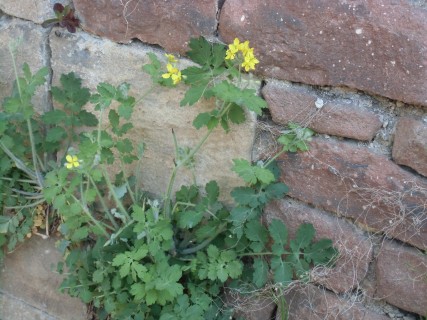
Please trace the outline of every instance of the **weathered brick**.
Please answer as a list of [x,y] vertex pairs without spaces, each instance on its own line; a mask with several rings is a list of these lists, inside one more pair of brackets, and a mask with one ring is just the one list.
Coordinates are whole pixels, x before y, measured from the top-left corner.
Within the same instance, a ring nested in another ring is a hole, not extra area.
[[416,313],[424,316],[427,312],[427,256],[419,251],[412,248],[406,247],[393,242],[385,240],[383,243],[377,259],[376,273],[377,275],[377,297],[383,299],[392,304],[402,309]]
[[325,139],[316,138],[309,144],[310,151],[306,152],[283,154],[279,159],[282,175],[282,180],[289,185],[291,196],[325,210],[350,218],[367,230],[380,232],[423,249],[427,246],[427,180],[411,174],[404,170],[384,156],[376,155],[364,147],[358,147],[351,143],[330,141]]
[[[368,309],[358,302],[350,301],[344,299],[325,290],[322,290],[312,285],[307,285],[303,286],[296,286],[290,290],[285,295],[285,297],[288,309],[288,320],[361,320],[386,320],[390,318],[376,313]],[[277,311],[276,320],[282,319],[280,312]]]
[[424,5],[417,6],[413,1],[369,0],[340,1],[320,0],[272,0],[267,2],[260,0],[247,1],[241,0],[227,0],[222,9],[219,24],[220,35],[227,42],[233,41],[234,37],[250,40],[260,61],[259,72],[269,77],[318,85],[344,85],[413,104],[427,105],[427,27],[427,11]]
[[15,0],[0,0],[0,9],[9,15],[31,21],[35,22],[39,24],[46,20],[54,17],[53,5],[56,3],[62,3],[64,6],[70,2],[66,0],[22,0],[17,1]]
[[145,1],[75,0],[74,4],[79,17],[85,30],[100,36],[105,37],[117,42],[127,43],[136,38],[148,43],[160,45],[168,51],[182,53],[186,51],[188,42],[190,38],[202,35],[207,36],[213,36],[216,28],[217,1],[211,0],[201,0],[197,1],[185,0],[163,1]]
[[[317,132],[326,134],[339,136],[361,140],[372,140],[382,124],[379,118],[375,113],[360,107],[356,101],[340,99],[332,99],[324,100],[319,98],[313,90],[304,86],[287,84],[276,81],[269,81],[262,91],[263,95],[268,103],[273,119],[276,123],[282,124],[286,124],[291,121],[311,128]],[[319,107],[315,106],[317,101]]]
[[312,278],[315,283],[320,284],[335,292],[343,293],[351,290],[357,286],[365,277],[372,257],[372,246],[368,238],[349,223],[324,212],[295,202],[289,199],[272,202],[265,208],[265,218],[269,224],[272,219],[279,219],[283,221],[287,227],[291,240],[295,236],[297,228],[303,223],[312,223],[316,231],[316,240],[323,238],[328,238],[333,240],[334,246],[339,250],[339,257],[334,268],[328,269],[315,270],[312,274]]
[[[14,54],[19,75],[22,75],[22,67],[24,63],[28,64],[33,74],[45,65],[45,50],[44,48],[45,36],[43,28],[31,22],[14,19],[10,19],[3,16],[0,20],[0,52],[0,103],[5,97],[10,96],[15,76],[12,57],[9,51],[9,45],[16,46],[16,50]],[[37,111],[42,112],[47,110],[47,86],[36,91],[36,95],[32,100]]]
[[[183,147],[194,147],[206,130],[197,130],[192,126],[192,122],[199,112],[206,112],[213,109],[213,101],[203,101],[197,104],[197,108],[181,108],[178,103],[184,96],[186,88],[183,84],[173,88],[163,88],[158,86],[136,106],[132,118],[133,127],[128,137],[137,144],[143,141],[146,147],[140,173],[143,189],[161,196],[166,191],[171,171],[174,166],[174,145],[171,129],[175,132],[179,145]],[[163,54],[136,43],[124,46],[105,39],[100,39],[83,32],[72,34],[58,29],[49,36],[52,50],[53,84],[58,85],[60,75],[72,71],[83,79],[83,85],[93,90],[101,82],[107,82],[116,86],[124,82],[130,83],[130,94],[138,99],[153,86],[151,78],[140,69],[145,64],[149,63],[148,52],[155,53],[162,62],[166,62]],[[175,186],[193,183],[193,172],[198,183],[203,185],[211,180],[217,180],[221,188],[221,194],[228,199],[232,188],[241,184],[241,179],[231,171],[232,158],[244,158],[249,159],[255,130],[255,119],[249,113],[245,124],[233,126],[227,135],[222,129],[215,130],[196,157],[194,172],[184,169],[180,171]],[[189,66],[189,61],[181,58],[180,67]]]
[[397,123],[393,146],[392,154],[393,158],[396,163],[410,167],[414,169],[422,175],[427,176],[427,123],[422,121],[406,117],[404,118],[400,118]]

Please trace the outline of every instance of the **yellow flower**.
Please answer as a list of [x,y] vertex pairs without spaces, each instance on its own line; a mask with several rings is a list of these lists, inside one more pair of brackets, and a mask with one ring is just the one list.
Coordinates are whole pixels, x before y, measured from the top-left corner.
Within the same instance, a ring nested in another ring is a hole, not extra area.
[[226,57],[224,58],[228,60],[232,60],[236,57],[235,56],[239,50],[239,49],[241,45],[240,40],[237,38],[235,38],[233,44],[231,44],[230,43],[229,48],[226,52]]
[[255,70],[255,65],[259,63],[259,60],[255,58],[254,53],[253,55],[253,50],[252,48],[248,50],[244,57],[244,62],[242,63],[242,67],[244,67],[245,71]]
[[68,155],[66,157],[66,161],[65,165],[67,169],[71,169],[75,167],[79,167],[80,165],[79,161],[77,157],[78,156],[74,156]]
[[240,42],[239,38],[235,38],[232,44],[229,45],[227,50],[225,59],[230,60],[234,60],[239,51],[241,53],[239,56],[241,61],[243,61],[241,65],[246,71],[255,70],[255,65],[260,62],[255,57],[253,51],[254,49],[249,47],[249,41]]
[[166,79],[171,78],[173,82],[174,85],[178,84],[182,79],[182,76],[180,71],[170,63],[167,64],[167,69],[168,73],[162,74],[162,77]]
[[165,54],[165,55],[167,58],[169,63],[176,63],[177,61],[174,55],[170,54]]

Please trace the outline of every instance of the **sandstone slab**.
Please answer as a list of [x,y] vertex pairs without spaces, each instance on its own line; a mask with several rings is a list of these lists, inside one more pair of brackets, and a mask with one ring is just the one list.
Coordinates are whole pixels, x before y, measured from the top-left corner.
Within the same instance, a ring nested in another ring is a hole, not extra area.
[[105,37],[117,42],[127,43],[136,38],[144,42],[159,45],[169,51],[182,53],[186,51],[188,42],[192,37],[205,36],[213,36],[216,29],[217,0],[201,0],[197,1],[185,0],[163,1],[145,1],[75,0],[74,4],[78,16],[81,20],[83,29],[100,36]]
[[341,99],[321,98],[311,89],[305,86],[287,84],[277,81],[268,81],[262,90],[263,95],[267,102],[274,122],[285,125],[290,122],[297,123],[305,127],[308,127],[319,133],[333,135],[360,140],[372,140],[382,125],[378,115],[359,106],[357,101],[352,101],[348,99]]
[[[192,126],[192,122],[198,113],[211,110],[214,106],[212,101],[202,103],[192,107],[179,107],[179,103],[187,89],[183,83],[175,88],[165,88],[157,86],[135,109],[132,120],[134,127],[129,138],[138,143],[142,141],[146,144],[146,150],[142,165],[141,176],[144,190],[160,195],[165,193],[171,171],[174,165],[173,161],[175,153],[172,132],[173,128],[180,147],[194,147],[205,132],[204,130],[197,130]],[[147,52],[155,52],[161,60],[167,61],[162,52],[152,50],[140,44],[120,45],[109,40],[96,38],[82,32],[71,34],[57,30],[51,36],[53,79],[54,86],[58,84],[61,73],[74,72],[83,79],[83,85],[93,90],[101,82],[107,82],[117,86],[125,81],[131,85],[130,96],[140,97],[152,87],[152,82],[149,76],[140,69],[144,64],[149,63]],[[194,172],[198,184],[203,185],[211,180],[216,180],[222,189],[221,194],[228,198],[232,188],[243,183],[236,174],[231,172],[232,159],[237,158],[250,159],[252,143],[255,130],[255,120],[253,115],[248,114],[246,123],[232,128],[229,134],[218,128],[196,156]],[[193,183],[193,176],[190,170],[183,170],[178,174],[177,185]],[[188,65],[189,61],[181,60],[181,66]]]
[[[58,273],[54,272],[57,262],[61,260],[61,255],[55,247],[55,239],[41,240],[43,239],[34,237],[25,242],[24,244],[6,257],[0,273],[0,287],[2,303],[5,307],[0,309],[0,319],[9,320],[23,319],[26,314],[32,312],[33,316],[25,319],[36,319],[51,320],[55,319],[68,320],[81,320],[86,318],[86,305],[79,300],[71,297],[58,291],[62,278]],[[9,304],[14,304],[17,309],[11,309]],[[39,318],[35,316],[37,314]]]
[[[7,16],[0,17],[0,43],[3,43],[0,47],[0,103],[2,102],[4,98],[10,95],[12,91],[13,82],[15,81],[15,76],[12,57],[9,51],[9,46],[16,47],[15,54],[14,54],[19,75],[22,76],[22,67],[24,63],[28,64],[33,74],[41,68],[46,65],[46,49],[45,45],[46,35],[45,30],[39,26],[31,22],[8,18]],[[48,110],[47,95],[47,86],[39,90],[33,100],[36,109],[40,112]]]
[[378,256],[376,268],[377,280],[377,297],[383,299],[399,308],[425,316],[427,312],[427,256],[412,248],[405,247],[396,243],[389,241],[384,241]]
[[228,43],[236,37],[250,40],[260,61],[259,73],[269,77],[317,85],[347,86],[409,103],[427,106],[427,11],[424,5],[416,5],[413,1],[371,0],[340,1],[318,0],[306,0],[302,1],[284,0],[261,1],[227,0],[222,9],[219,24],[220,36]]
[[[376,313],[368,309],[358,302],[353,301],[349,301],[325,290],[320,289],[312,285],[306,285],[304,286],[296,286],[290,290],[285,294],[288,310],[288,320],[302,320],[300,319],[318,320],[386,320],[391,318]],[[276,320],[281,320],[281,313],[277,312]]]
[[397,123],[392,152],[393,158],[396,163],[410,167],[414,169],[421,174],[427,177],[427,123],[419,120],[405,117],[406,118],[400,118]]
[[309,145],[309,152],[291,153],[284,154],[278,158],[282,173],[282,181],[290,187],[290,196],[325,210],[351,219],[364,228],[370,231],[384,233],[389,237],[393,237],[423,249],[427,246],[427,213],[425,209],[427,204],[427,180],[411,174],[404,170],[384,156],[375,154],[364,147],[358,147],[351,143],[333,141],[319,138],[315,138]]
[[323,238],[328,238],[332,240],[339,253],[339,257],[334,268],[329,269],[325,268],[314,269],[311,275],[314,282],[320,284],[337,293],[341,293],[350,291],[357,286],[363,280],[367,273],[369,264],[372,258],[372,246],[368,238],[350,224],[323,211],[317,210],[288,199],[274,201],[268,205],[265,210],[265,218],[269,224],[272,219],[279,219],[283,221],[289,232],[290,239],[294,238],[298,227],[303,223],[312,223],[316,231],[316,240]]
[[60,3],[64,5],[68,4],[70,2],[66,0],[22,0],[18,1],[14,0],[0,0],[0,9],[7,14],[16,17],[23,19],[32,21],[39,24],[46,20],[54,17],[53,5],[56,3]]

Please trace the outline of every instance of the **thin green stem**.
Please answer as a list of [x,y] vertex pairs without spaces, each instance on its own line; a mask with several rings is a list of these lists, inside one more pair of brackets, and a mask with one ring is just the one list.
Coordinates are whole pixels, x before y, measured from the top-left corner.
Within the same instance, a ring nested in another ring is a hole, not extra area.
[[102,171],[103,175],[105,180],[107,184],[108,189],[112,195],[115,202],[119,210],[124,214],[128,221],[129,219],[130,221],[130,217],[128,213],[120,199],[118,198],[116,193],[114,189],[114,185],[113,185],[107,172],[105,168],[103,166]]
[[83,211],[96,226],[96,228],[97,226],[108,239],[109,235],[105,228],[103,227],[99,221],[95,219],[91,213],[86,205],[84,204],[78,199],[73,195],[70,196],[79,204]]
[[132,203],[136,203],[136,200],[135,195],[131,187],[129,181],[127,173],[126,175],[126,170],[124,166],[124,164],[122,158],[120,158],[120,167],[122,171],[124,174],[124,176],[126,187],[132,200]]
[[203,249],[207,246],[221,233],[222,233],[227,225],[227,223],[224,223],[220,225],[217,230],[212,236],[200,243],[200,244],[193,247],[180,250],[178,252],[183,255],[186,255],[195,253]]
[[114,218],[109,211],[109,210],[100,191],[92,177],[91,178],[90,174],[87,174],[88,178],[90,182],[94,188],[97,194],[99,201],[100,202],[103,209],[108,218],[116,230],[119,227],[114,219]]
[[27,205],[13,206],[5,206],[4,208],[9,210],[12,209],[21,209],[34,207],[45,202],[45,200],[43,199],[38,201],[37,201]]
[[171,204],[172,192],[176,177],[179,168],[186,165],[200,149],[214,130],[214,127],[210,128],[198,143],[184,159],[178,163],[176,163],[174,168],[171,174],[168,185],[164,205],[164,213],[165,217],[170,218],[171,214]]
[[287,151],[283,150],[279,152],[270,159],[269,160],[264,166],[265,167],[267,167],[281,155]]
[[38,181],[36,173],[29,168],[17,157],[6,147],[2,141],[0,141],[0,147],[14,162],[17,168],[21,170],[26,173],[29,177],[33,179],[34,182],[38,184]]

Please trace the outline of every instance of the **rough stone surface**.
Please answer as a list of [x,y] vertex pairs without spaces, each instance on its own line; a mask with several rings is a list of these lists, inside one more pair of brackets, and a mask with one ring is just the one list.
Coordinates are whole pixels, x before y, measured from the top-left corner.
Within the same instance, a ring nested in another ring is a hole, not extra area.
[[[289,312],[287,320],[299,320],[303,319],[312,320],[386,320],[390,318],[367,309],[361,303],[347,300],[329,292],[318,288],[312,285],[308,285],[301,287],[297,286],[291,289],[285,296]],[[276,318],[276,320],[281,320],[280,314],[278,311]]]
[[[61,256],[55,247],[55,239],[41,240],[43,239],[34,237],[27,241],[12,253],[6,256],[5,261],[0,273],[0,296],[4,307],[0,308],[0,319],[6,320],[27,319],[31,319],[50,320],[54,319],[69,320],[81,320],[86,318],[86,306],[77,299],[71,298],[65,294],[58,293],[58,289],[61,282],[61,277],[58,273],[54,272],[57,262],[61,260]],[[33,312],[34,316],[25,318],[25,314]],[[16,305],[17,309],[11,308],[9,303]],[[38,313],[39,319],[34,315]]]
[[[160,195],[165,192],[171,170],[173,166],[174,149],[171,129],[174,129],[179,145],[193,147],[205,132],[204,130],[196,130],[191,123],[199,112],[205,112],[213,107],[212,102],[207,102],[191,107],[179,107],[179,101],[183,98],[186,87],[182,84],[173,89],[156,87],[154,91],[144,99],[142,103],[136,106],[132,119],[134,127],[129,138],[138,143],[142,141],[146,142],[146,152],[142,164],[141,176],[143,184],[143,189]],[[73,71],[83,79],[83,85],[93,89],[101,82],[108,82],[117,85],[123,82],[131,83],[131,90],[130,94],[138,98],[152,86],[151,78],[141,70],[141,66],[149,62],[147,55],[149,51],[146,47],[138,44],[126,45],[119,45],[110,41],[95,38],[83,33],[70,34],[57,32],[51,34],[52,58],[52,64],[54,75],[53,83],[57,85],[60,73],[66,73]],[[228,135],[221,128],[214,132],[196,156],[195,174],[198,183],[203,185],[211,180],[217,180],[222,190],[221,195],[228,196],[232,188],[242,183],[236,174],[231,172],[232,158],[243,158],[250,159],[250,155],[254,133],[255,122],[253,116],[249,115],[246,123],[232,128]],[[178,174],[176,186],[186,183],[191,184],[193,180],[191,172],[184,170]],[[164,56],[157,52],[159,59],[165,60]],[[189,63],[183,60],[182,64]]]
[[[9,44],[17,44],[17,48],[15,52],[15,57],[19,75],[22,75],[22,67],[24,63],[28,63],[33,74],[45,65],[45,49],[44,42],[46,37],[43,28],[31,22],[22,21],[15,19],[13,20],[5,16],[0,18],[0,43],[3,43],[0,47],[0,104],[3,99],[11,94],[13,82],[15,81],[15,76],[12,57],[9,51]],[[42,111],[47,109],[47,101],[46,90],[40,89],[33,101],[37,111]]]
[[267,85],[263,87],[262,93],[268,104],[274,122],[285,125],[289,122],[295,122],[301,125],[311,128],[317,132],[326,134],[339,136],[361,140],[372,140],[382,124],[378,116],[374,113],[358,106],[358,101],[353,101],[346,99],[321,98],[311,89],[305,86],[288,84],[276,81],[268,81]]
[[416,250],[398,244],[390,241],[384,241],[377,259],[376,271],[377,275],[377,297],[383,299],[392,304],[402,309],[426,316],[427,308],[427,256]]
[[157,44],[169,51],[182,53],[186,51],[189,38],[201,36],[213,36],[216,28],[217,0],[203,0],[195,1],[187,0],[161,1],[145,1],[75,0],[74,4],[79,18],[81,19],[84,30],[110,39],[114,41],[126,43],[135,38],[151,44]]
[[353,1],[307,0],[302,1],[284,0],[261,1],[227,0],[222,9],[219,24],[219,32],[225,42],[230,42],[236,37],[250,40],[260,61],[259,72],[269,77],[318,85],[341,85],[359,89],[409,103],[427,105],[427,14],[427,8],[412,1],[398,0],[357,0]]
[[285,199],[270,203],[265,210],[265,218],[269,224],[273,219],[279,219],[284,222],[289,232],[289,236],[291,239],[295,237],[296,231],[302,223],[312,223],[316,231],[316,240],[323,238],[328,238],[332,240],[340,255],[334,268],[328,269],[317,269],[312,272],[312,280],[335,292],[340,293],[350,291],[357,286],[363,280],[367,273],[369,264],[372,258],[372,246],[368,238],[353,226],[342,219],[330,215],[325,212],[300,204],[290,199]]
[[226,292],[225,300],[226,299],[228,305],[234,308],[234,318],[238,319],[242,318],[246,320],[271,320],[275,318],[274,313],[276,307],[276,303],[272,299],[270,295],[243,295],[239,293],[230,290]]
[[397,122],[392,154],[394,161],[399,164],[411,167],[421,174],[427,177],[427,122],[417,120],[410,118],[400,118]]
[[284,154],[278,158],[282,173],[282,179],[290,188],[290,196],[328,211],[350,218],[365,229],[375,232],[380,232],[423,249],[427,246],[427,213],[425,209],[427,204],[427,179],[419,178],[402,169],[387,158],[373,153],[364,147],[359,147],[347,142],[337,142],[315,137],[309,145],[309,152],[292,153]]
[[46,20],[54,17],[53,5],[56,3],[61,3],[65,5],[71,1],[63,0],[18,0],[20,1],[12,0],[0,0],[0,9],[7,14],[13,16],[23,19],[32,21],[40,24]]

